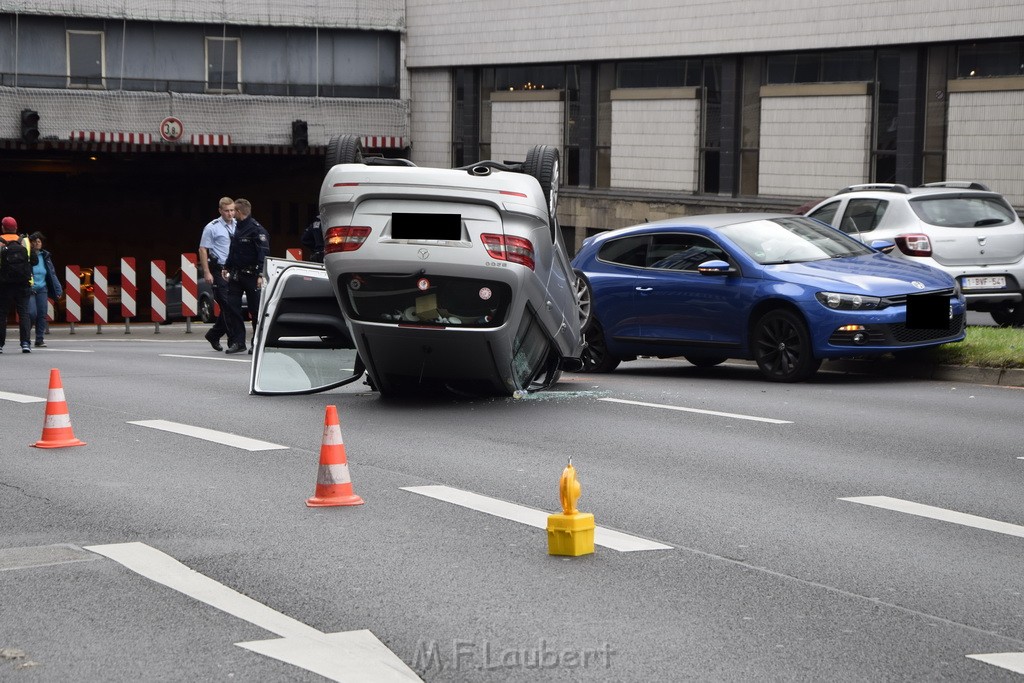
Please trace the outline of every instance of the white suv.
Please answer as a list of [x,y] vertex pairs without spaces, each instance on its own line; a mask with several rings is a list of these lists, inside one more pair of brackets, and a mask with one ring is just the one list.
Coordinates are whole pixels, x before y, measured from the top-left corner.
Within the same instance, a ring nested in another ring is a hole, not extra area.
[[1024,224],[1011,205],[999,194],[977,182],[941,182],[912,188],[902,184],[868,184],[848,186],[815,206],[805,214],[831,225],[870,245],[881,240],[896,243],[891,255],[930,265],[946,272],[956,279],[964,294],[970,310],[989,312],[998,325],[1024,327]]

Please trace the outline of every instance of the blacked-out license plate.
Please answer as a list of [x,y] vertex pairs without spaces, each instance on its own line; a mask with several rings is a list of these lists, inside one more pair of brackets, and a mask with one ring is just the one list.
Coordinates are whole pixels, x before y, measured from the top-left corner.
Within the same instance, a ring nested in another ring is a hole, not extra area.
[[936,294],[908,295],[906,306],[907,313],[906,324],[907,329],[948,329],[950,322],[950,297]]
[[462,240],[462,222],[460,214],[422,213],[393,213],[391,223],[391,239],[424,240]]

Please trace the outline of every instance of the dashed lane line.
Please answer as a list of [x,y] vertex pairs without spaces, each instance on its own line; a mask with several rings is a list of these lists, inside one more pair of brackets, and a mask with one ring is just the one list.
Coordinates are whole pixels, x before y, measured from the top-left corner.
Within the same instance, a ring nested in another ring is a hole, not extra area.
[[223,356],[211,356],[207,355],[203,356],[197,355],[173,354],[168,354],[157,354],[162,357],[177,358],[191,359],[233,362],[240,363],[249,363],[252,361],[248,357],[242,358],[235,358]]
[[724,412],[668,405],[634,401],[612,398],[601,398],[597,400],[615,403],[670,410],[715,416],[736,419],[761,422],[773,424],[793,424],[792,421]]
[[31,403],[44,402],[48,399],[38,397],[19,394],[6,392],[0,392],[0,400],[5,400],[20,403]]
[[857,503],[946,522],[1018,537],[1024,538],[1024,526],[989,519],[973,515],[894,498],[883,496],[867,496],[842,498],[838,500]]
[[[401,488],[403,490],[454,504],[498,517],[546,530],[549,512],[527,507],[463,490],[440,485]],[[672,549],[672,546],[601,527],[595,527],[594,544],[622,552],[653,550]]]
[[162,420],[143,420],[141,421],[128,421],[129,424],[180,434],[249,451],[286,450],[289,447],[272,443],[249,438],[233,434],[200,427]]

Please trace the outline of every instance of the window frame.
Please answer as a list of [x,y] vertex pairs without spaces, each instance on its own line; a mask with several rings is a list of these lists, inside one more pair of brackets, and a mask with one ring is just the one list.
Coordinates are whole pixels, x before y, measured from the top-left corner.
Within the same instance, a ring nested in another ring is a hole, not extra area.
[[[106,90],[105,35],[105,31],[95,30],[67,29],[65,33],[66,37],[66,48],[65,52],[66,64],[66,87],[70,89],[87,89]],[[99,70],[98,83],[93,81],[97,80],[97,76],[75,74],[72,70],[73,65],[72,58],[72,43],[75,36],[99,36]]]
[[[242,93],[242,81],[241,38],[230,36],[204,36],[205,77],[204,92],[209,93],[238,94]],[[225,61],[220,62],[220,78],[219,83],[212,77],[214,64],[211,63],[211,45],[233,42],[235,46],[235,68],[236,78],[229,88],[223,77],[225,70]]]

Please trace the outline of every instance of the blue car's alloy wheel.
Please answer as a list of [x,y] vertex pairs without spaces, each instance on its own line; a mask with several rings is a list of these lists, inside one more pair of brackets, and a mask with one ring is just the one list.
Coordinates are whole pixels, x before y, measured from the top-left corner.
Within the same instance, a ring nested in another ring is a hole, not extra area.
[[815,373],[821,364],[821,360],[814,358],[809,335],[805,324],[800,317],[786,310],[778,309],[764,314],[755,324],[752,336],[752,345],[755,359],[760,370],[768,380],[782,382],[796,382],[806,379]]

